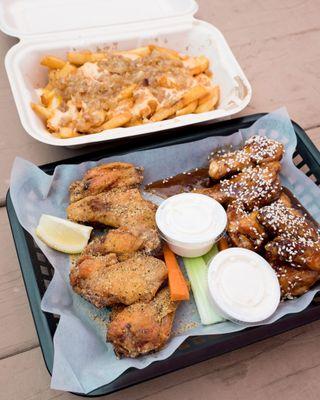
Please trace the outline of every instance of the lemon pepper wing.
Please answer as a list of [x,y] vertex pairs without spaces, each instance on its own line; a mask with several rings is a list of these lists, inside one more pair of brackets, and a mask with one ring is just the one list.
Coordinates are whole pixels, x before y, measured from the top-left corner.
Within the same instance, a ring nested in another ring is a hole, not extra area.
[[156,206],[142,197],[138,189],[113,189],[105,193],[101,193],[94,196],[89,196],[69,205],[67,209],[67,215],[70,220],[78,222],[105,225],[113,227],[127,226],[155,228],[155,216]]
[[89,256],[85,257],[71,269],[70,278],[70,282],[74,291],[99,308],[120,304],[129,305],[139,301],[148,301],[152,300],[159,288],[167,277],[167,268],[164,262],[156,258],[142,255],[137,255],[122,262],[117,262],[117,258],[115,254],[110,254],[106,256]]
[[82,180],[73,182],[70,186],[70,202],[73,203],[85,197],[105,192],[114,188],[130,188],[138,186],[143,181],[143,174],[142,176],[143,169],[128,163],[118,162],[114,162],[101,165],[88,170],[85,174]]
[[170,337],[175,313],[178,306],[178,302],[171,302],[169,288],[166,287],[159,291],[153,300],[149,302],[139,302],[132,305],[113,312],[109,323],[107,327],[107,341],[111,342],[117,355],[135,358],[135,357],[159,350],[164,346]]
[[106,255],[110,253],[115,253],[120,261],[130,258],[137,252],[149,255],[156,256],[160,254],[162,246],[161,245],[161,241],[156,229],[143,229],[135,228],[121,227],[119,228],[109,230],[107,234],[97,237],[88,244],[80,257],[87,255],[97,256]]

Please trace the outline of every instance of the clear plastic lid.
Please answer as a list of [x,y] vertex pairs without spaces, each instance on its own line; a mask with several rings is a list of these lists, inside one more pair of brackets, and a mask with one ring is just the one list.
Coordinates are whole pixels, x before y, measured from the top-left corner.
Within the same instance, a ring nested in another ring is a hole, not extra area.
[[271,316],[275,311],[279,304],[280,298],[280,288],[276,273],[267,261],[255,252],[242,248],[229,248],[220,252],[214,257],[209,266],[208,275],[208,283],[210,292],[213,302],[219,313],[228,319],[237,323],[254,324],[265,320]]
[[165,200],[159,207],[156,213],[156,221],[158,228],[164,237],[170,241],[174,241],[178,243],[190,244],[203,243],[214,241],[225,229],[227,222],[227,217],[224,208],[215,200],[205,195],[193,193],[182,193],[171,197]]
[[143,21],[164,20],[186,17],[192,17],[196,12],[198,8],[197,3],[193,0],[1,0],[0,5],[0,29],[4,32],[12,36],[21,37],[30,37],[46,34],[70,31],[85,30],[92,28],[114,26],[133,23],[143,23]]

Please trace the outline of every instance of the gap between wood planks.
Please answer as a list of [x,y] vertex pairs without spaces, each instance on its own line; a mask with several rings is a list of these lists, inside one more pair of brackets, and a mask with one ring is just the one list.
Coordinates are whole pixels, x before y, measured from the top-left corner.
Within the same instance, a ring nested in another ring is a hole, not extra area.
[[0,356],[0,361],[3,360],[7,359],[11,357],[13,357],[20,354],[27,352],[31,350],[36,349],[41,346],[38,345],[40,344],[34,344],[36,345],[27,346],[24,348],[20,350],[15,351],[9,354],[6,354],[2,356]]

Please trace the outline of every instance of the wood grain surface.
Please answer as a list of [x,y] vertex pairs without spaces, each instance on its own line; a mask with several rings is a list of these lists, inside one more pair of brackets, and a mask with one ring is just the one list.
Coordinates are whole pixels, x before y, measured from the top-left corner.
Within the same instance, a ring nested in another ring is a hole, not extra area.
[[[197,17],[215,25],[222,31],[253,87],[253,97],[250,105],[242,114],[271,111],[281,106],[287,107],[291,117],[303,127],[320,149],[320,21],[320,0],[233,0],[223,1],[199,0],[199,10]],[[186,400],[281,399],[300,400],[319,399],[320,385],[320,321],[247,347],[105,397],[111,400],[127,398],[131,400],[145,399],[152,400],[165,399]],[[73,399],[73,395],[50,389],[50,377],[45,368],[31,316],[5,209],[3,206],[0,210],[0,241],[2,250],[0,279],[0,399],[24,400]],[[12,163],[16,156],[21,156],[37,164],[53,161],[83,153],[86,149],[75,150],[55,148],[37,142],[28,136],[21,126],[2,62],[0,69],[0,115],[1,119],[0,154],[0,205],[4,205]],[[0,33],[0,55],[1,59],[17,40]]]

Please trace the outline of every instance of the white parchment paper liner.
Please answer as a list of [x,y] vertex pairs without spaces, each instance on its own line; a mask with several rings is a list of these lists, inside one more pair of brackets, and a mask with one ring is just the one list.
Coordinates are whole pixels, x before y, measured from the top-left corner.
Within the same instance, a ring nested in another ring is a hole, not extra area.
[[[10,193],[20,223],[29,232],[55,269],[55,274],[42,300],[42,310],[60,315],[60,321],[54,337],[54,363],[51,387],[55,389],[87,393],[114,380],[130,367],[143,368],[156,361],[165,359],[171,355],[188,336],[228,333],[246,328],[227,321],[212,326],[202,326],[193,301],[181,305],[175,317],[174,335],[167,345],[159,352],[136,359],[116,359],[111,344],[105,343],[105,324],[108,314],[106,309],[99,311],[72,291],[68,282],[69,266],[69,257],[50,249],[35,236],[35,229],[42,212],[65,218],[68,201],[68,187],[71,182],[82,177],[86,170],[98,164],[115,160],[131,162],[145,167],[145,183],[146,183],[207,164],[207,155],[214,149],[227,145],[240,146],[246,138],[254,134],[266,135],[282,142],[285,146],[286,152],[283,160],[281,177],[283,185],[291,189],[316,220],[320,222],[320,210],[319,205],[320,189],[302,172],[295,167],[292,161],[292,156],[296,146],[296,137],[286,109],[281,109],[261,118],[249,128],[225,137],[212,137],[194,142],[102,159],[98,162],[87,162],[77,165],[61,165],[56,168],[53,176],[48,176],[33,164],[20,158],[15,159],[12,171]],[[272,323],[286,314],[299,312],[307,307],[320,287],[318,285],[298,299],[281,303],[277,311],[266,323]],[[186,324],[192,322],[194,327],[186,331]]]

